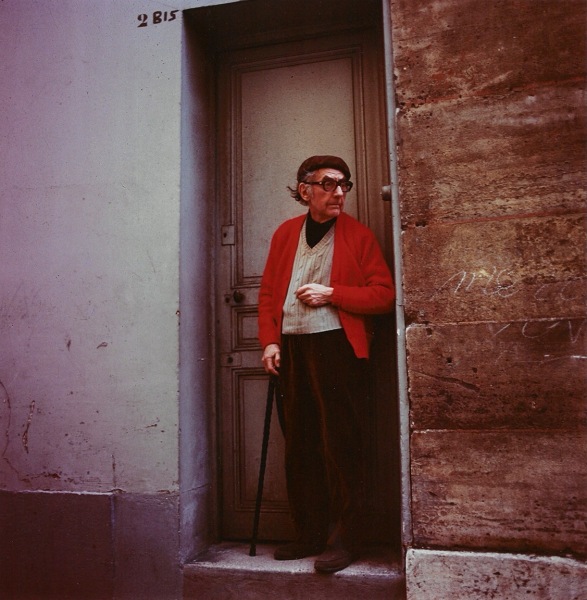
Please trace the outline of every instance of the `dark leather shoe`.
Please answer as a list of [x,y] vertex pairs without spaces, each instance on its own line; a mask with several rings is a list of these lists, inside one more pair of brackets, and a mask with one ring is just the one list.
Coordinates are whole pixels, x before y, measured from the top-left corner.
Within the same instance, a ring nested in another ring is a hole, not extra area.
[[330,547],[317,558],[314,565],[315,570],[322,573],[333,573],[344,569],[350,565],[354,560],[353,554],[343,547]]
[[301,542],[292,542],[276,548],[274,555],[275,560],[295,560],[320,554],[324,550],[324,545],[319,545]]

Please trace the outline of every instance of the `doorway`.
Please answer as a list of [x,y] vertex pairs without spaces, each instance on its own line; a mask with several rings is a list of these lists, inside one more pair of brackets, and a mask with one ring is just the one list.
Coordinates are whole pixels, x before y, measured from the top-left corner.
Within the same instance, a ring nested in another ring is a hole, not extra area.
[[[379,1],[327,0],[322,1],[294,0],[284,3],[266,0],[240,2],[185,12],[187,37],[196,37],[209,65],[210,127],[214,132],[214,197],[197,199],[214,211],[215,265],[216,414],[214,426],[218,450],[216,535],[220,539],[247,539],[251,531],[259,466],[267,380],[260,361],[261,349],[256,338],[257,298],[261,275],[273,230],[284,220],[305,210],[289,197],[286,186],[294,183],[297,166],[310,154],[337,154],[349,163],[355,184],[344,209],[374,230],[389,262],[393,265],[389,205],[381,201],[381,187],[388,184],[382,31]],[[373,351],[370,406],[364,411],[370,440],[368,471],[370,538],[373,543],[400,544],[400,473],[394,321],[392,315],[378,318]],[[275,417],[272,424],[259,537],[265,540],[290,539],[293,533],[288,511],[282,462],[283,440]]]

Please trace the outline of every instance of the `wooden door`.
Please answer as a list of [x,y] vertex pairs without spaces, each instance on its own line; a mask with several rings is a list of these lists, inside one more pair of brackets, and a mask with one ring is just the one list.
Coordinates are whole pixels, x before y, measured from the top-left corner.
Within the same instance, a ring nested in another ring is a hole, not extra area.
[[[272,234],[281,222],[306,210],[289,196],[286,186],[295,184],[296,169],[303,160],[312,154],[334,154],[345,158],[351,169],[356,187],[348,195],[345,210],[372,227],[384,248],[390,247],[386,238],[387,209],[380,197],[381,186],[387,184],[384,111],[380,69],[377,62],[378,37],[372,29],[360,32],[228,51],[221,55],[218,74],[218,153],[217,198],[220,238],[217,269],[218,275],[219,421],[221,465],[221,534],[224,539],[246,539],[251,533],[261,449],[267,382],[260,360],[262,352],[257,339],[257,293]],[[370,460],[374,511],[381,516],[373,528],[385,537],[391,535],[391,505],[390,488],[394,434],[384,429],[393,427],[390,409],[394,399],[381,396],[369,411],[373,444]],[[279,540],[292,537],[283,472],[283,440],[275,414],[272,424],[259,538]],[[387,377],[394,370],[389,352],[378,353]],[[392,347],[389,321],[381,324]],[[389,395],[393,386],[376,384]]]

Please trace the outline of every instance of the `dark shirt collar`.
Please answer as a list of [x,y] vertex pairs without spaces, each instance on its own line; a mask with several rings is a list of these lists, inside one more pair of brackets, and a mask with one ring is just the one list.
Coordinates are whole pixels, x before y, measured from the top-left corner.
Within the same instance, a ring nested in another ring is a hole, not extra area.
[[319,223],[313,220],[309,212],[308,212],[306,220],[306,240],[309,246],[312,248],[319,243],[324,236],[336,222],[336,217],[323,223]]

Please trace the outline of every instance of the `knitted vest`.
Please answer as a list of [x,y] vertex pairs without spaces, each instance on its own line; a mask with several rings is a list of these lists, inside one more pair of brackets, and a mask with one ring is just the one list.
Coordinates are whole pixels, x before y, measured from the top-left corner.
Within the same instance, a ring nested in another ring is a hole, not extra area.
[[337,309],[330,304],[320,307],[310,307],[296,298],[295,291],[300,287],[308,283],[316,283],[329,286],[330,282],[334,247],[334,237],[335,225],[325,234],[321,241],[312,248],[306,243],[306,223],[304,222],[300,235],[293,266],[292,274],[283,308],[282,334],[310,334],[342,328]]

